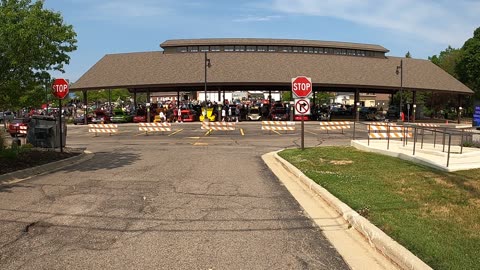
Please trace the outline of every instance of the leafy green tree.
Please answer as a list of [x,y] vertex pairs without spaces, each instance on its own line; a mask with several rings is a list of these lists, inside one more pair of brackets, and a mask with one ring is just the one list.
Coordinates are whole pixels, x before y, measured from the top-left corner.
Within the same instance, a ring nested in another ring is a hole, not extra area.
[[282,96],[281,99],[283,102],[287,102],[294,99],[292,97],[292,92],[290,91],[283,91],[281,95]]
[[57,71],[64,72],[64,65],[69,63],[70,57],[66,54],[76,50],[76,34],[71,25],[64,24],[61,14],[44,8],[43,1],[19,0],[0,0],[0,108],[8,108],[17,109],[25,106],[38,105],[30,103],[35,100],[38,104],[40,96],[45,97],[45,87],[51,85],[52,81],[49,71]]
[[[442,94],[438,93],[434,94],[430,93],[423,93],[425,102],[424,101],[426,115],[430,116],[439,117],[444,115],[439,114],[441,111],[445,111],[446,108],[456,107],[456,99],[452,98],[451,94]],[[450,45],[445,50],[440,52],[438,56],[434,55],[428,58],[431,62],[438,66],[454,77],[459,79],[456,69],[461,57],[462,53],[461,49],[452,48]]]
[[455,70],[458,63],[459,62],[462,51],[459,49],[453,48],[449,46],[443,51],[441,51],[439,55],[434,55],[428,58],[431,62],[438,66],[447,72],[451,75],[458,79],[458,75],[457,75]]
[[412,58],[411,53],[408,51],[405,56],[405,58]]
[[459,79],[473,90],[476,92],[475,96],[480,99],[480,27],[474,31],[474,36],[466,41],[461,49],[462,52],[459,60],[455,70],[458,75]]

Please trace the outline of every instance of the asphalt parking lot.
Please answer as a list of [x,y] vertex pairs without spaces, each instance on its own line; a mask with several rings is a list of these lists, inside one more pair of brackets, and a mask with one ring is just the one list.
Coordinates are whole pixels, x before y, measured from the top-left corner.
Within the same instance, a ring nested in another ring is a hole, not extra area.
[[[260,123],[242,122],[237,125],[237,130],[228,132],[218,131],[209,134],[197,123],[173,123],[172,132],[156,133],[147,136],[134,124],[119,125],[119,133],[113,135],[88,133],[88,126],[68,126],[67,147],[83,147],[93,152],[95,156],[88,161],[0,188],[0,265],[2,269],[63,269],[67,268],[124,269],[140,268],[169,269],[348,269],[347,265],[320,230],[305,214],[296,201],[262,161],[261,156],[268,152],[300,145],[299,122],[295,132],[281,133],[262,131]],[[305,122],[305,146],[330,145],[348,145],[352,134],[347,130],[344,135],[337,131],[329,134],[319,130],[318,122]]]

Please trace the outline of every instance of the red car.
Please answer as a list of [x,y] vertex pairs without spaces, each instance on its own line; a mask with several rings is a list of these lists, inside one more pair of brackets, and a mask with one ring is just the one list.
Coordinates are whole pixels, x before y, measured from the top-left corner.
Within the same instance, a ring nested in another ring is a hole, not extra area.
[[196,121],[196,117],[195,113],[191,110],[186,109],[182,109],[181,112],[181,117],[183,122],[192,122]]
[[16,118],[18,119],[14,119],[9,123],[8,128],[8,132],[12,137],[21,136],[26,136],[27,134],[27,126],[30,119],[26,118]]
[[136,123],[147,122],[146,119],[147,119],[146,115],[135,115],[137,116],[133,116],[133,122]]
[[277,107],[273,108],[270,116],[270,120],[275,121],[287,121],[288,119],[288,114],[286,108],[282,107]]
[[[133,116],[133,121],[134,123],[138,123],[147,122],[147,115],[142,115],[136,114],[138,115]],[[156,114],[152,113],[150,113],[150,122],[153,122],[155,118]]]
[[106,124],[111,122],[110,120],[110,116],[105,112],[101,110],[97,110],[93,113],[96,115],[92,118],[92,122],[94,123],[101,124]]

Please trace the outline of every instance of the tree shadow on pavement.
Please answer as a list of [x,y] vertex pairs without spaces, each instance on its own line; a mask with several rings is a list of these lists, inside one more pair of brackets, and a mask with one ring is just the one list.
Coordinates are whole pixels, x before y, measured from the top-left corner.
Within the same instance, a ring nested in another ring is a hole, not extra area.
[[81,163],[72,167],[67,168],[68,170],[73,171],[82,171],[80,172],[95,171],[101,169],[114,169],[125,166],[129,166],[139,159],[140,154],[135,153],[131,152],[127,152],[123,150],[115,150],[111,152],[100,152],[94,153],[94,157],[87,161]]
[[5,192],[11,193],[13,188],[20,186],[21,185],[15,184],[2,184],[0,181],[0,193]]

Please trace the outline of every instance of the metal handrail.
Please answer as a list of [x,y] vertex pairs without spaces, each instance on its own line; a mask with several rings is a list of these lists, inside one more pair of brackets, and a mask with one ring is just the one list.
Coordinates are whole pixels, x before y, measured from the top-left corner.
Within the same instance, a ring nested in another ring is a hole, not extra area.
[[[421,137],[421,149],[423,149],[424,143],[424,139],[425,131],[429,131],[433,133],[433,147],[436,148],[437,133],[442,135],[442,152],[445,153],[445,149],[447,146],[447,156],[446,167],[449,167],[450,163],[452,136],[461,136],[460,147],[460,154],[463,154],[463,146],[465,135],[465,130],[472,127],[447,128],[449,127],[436,127],[412,126],[408,125],[396,124],[396,126],[403,127],[402,131],[403,135],[402,137],[403,145],[404,146],[408,144],[408,134],[409,128],[414,128],[413,137],[413,156],[416,152],[416,145],[420,135]],[[369,123],[365,123],[359,122],[359,123],[367,126],[367,134],[368,146],[370,143],[370,137],[369,135],[371,131],[370,126],[376,124]],[[392,123],[384,123],[387,127],[387,149],[389,149],[390,139],[390,128]],[[353,136],[353,140],[357,139],[356,138],[356,127],[355,120],[354,125]],[[448,144],[446,141],[448,135]]]

